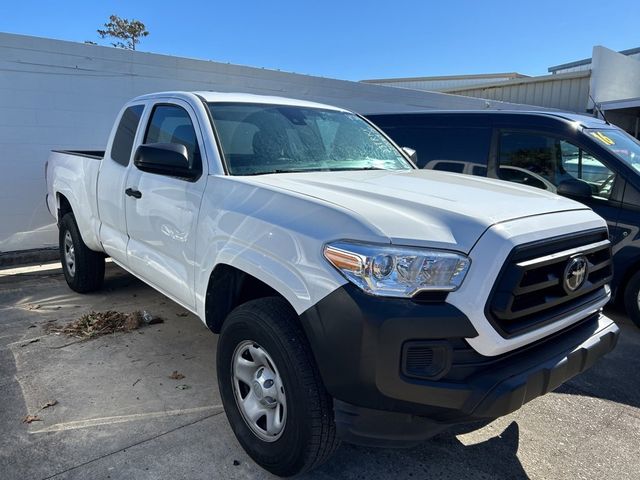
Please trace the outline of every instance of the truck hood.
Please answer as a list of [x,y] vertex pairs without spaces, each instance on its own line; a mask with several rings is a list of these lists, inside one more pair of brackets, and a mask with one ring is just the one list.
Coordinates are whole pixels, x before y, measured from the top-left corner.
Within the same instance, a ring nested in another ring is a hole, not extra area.
[[563,211],[589,209],[584,205],[539,189],[478,177],[427,170],[405,171],[364,171],[283,173],[242,178],[248,182],[291,192],[321,200],[350,211],[357,216],[359,221],[370,225],[374,233],[384,237],[391,243],[399,245],[427,246],[452,249],[468,253],[486,229],[498,223],[525,217]]

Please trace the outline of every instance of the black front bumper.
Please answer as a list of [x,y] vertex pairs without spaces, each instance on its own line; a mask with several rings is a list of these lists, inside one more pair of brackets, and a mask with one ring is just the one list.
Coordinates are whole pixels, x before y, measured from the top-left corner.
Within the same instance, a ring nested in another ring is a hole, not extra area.
[[[613,349],[619,334],[617,326],[605,316],[596,314],[564,330],[523,348],[495,357],[480,356],[464,340],[478,335],[464,314],[447,302],[419,303],[402,299],[377,298],[365,294],[348,283],[301,315],[301,320],[309,338],[325,385],[334,398],[336,421],[342,437],[355,443],[378,444],[411,444],[429,437],[451,424],[488,420],[513,412],[527,402],[556,388],[569,379],[589,368],[599,358]],[[431,378],[422,379],[407,375],[404,367],[403,346],[416,340],[443,346],[446,357],[443,370]]]

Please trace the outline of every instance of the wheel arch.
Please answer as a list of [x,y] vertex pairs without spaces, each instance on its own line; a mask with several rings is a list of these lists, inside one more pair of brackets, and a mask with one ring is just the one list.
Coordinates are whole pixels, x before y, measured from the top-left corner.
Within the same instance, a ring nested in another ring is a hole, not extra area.
[[[94,215],[90,212],[83,212],[82,207],[83,203],[78,199],[70,188],[62,188],[55,191],[56,222],[59,226],[63,216],[69,213],[73,214],[77,226],[81,237],[84,243],[92,250],[98,252],[103,252],[102,246],[94,230]],[[83,207],[88,210],[92,207],[88,203]]]
[[69,213],[73,213],[73,209],[69,200],[63,193],[57,192],[55,197],[56,199],[57,221],[59,224],[63,216]]
[[265,281],[237,267],[224,263],[218,263],[210,275],[206,291],[204,304],[205,322],[209,329],[215,333],[219,333],[225,320],[230,312],[238,306],[251,300],[267,297],[281,297],[291,308],[295,313],[295,308],[285,295],[270,285]]

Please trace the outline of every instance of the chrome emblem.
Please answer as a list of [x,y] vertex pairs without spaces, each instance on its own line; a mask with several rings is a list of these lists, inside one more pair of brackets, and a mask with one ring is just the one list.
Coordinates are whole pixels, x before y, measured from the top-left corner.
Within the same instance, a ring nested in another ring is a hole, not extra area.
[[570,259],[565,267],[563,279],[563,286],[567,293],[572,293],[582,287],[586,280],[588,273],[588,262],[585,256],[577,256]]

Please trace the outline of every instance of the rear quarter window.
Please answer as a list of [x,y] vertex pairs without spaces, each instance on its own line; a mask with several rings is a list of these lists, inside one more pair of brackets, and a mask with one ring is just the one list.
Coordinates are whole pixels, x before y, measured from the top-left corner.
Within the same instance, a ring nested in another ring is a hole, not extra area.
[[126,109],[121,117],[120,122],[116,131],[111,149],[111,158],[117,163],[126,167],[129,163],[136,133],[144,109],[144,105],[134,105]]

